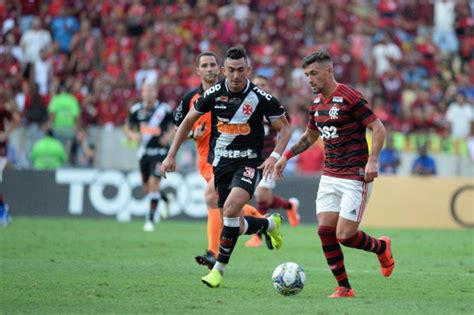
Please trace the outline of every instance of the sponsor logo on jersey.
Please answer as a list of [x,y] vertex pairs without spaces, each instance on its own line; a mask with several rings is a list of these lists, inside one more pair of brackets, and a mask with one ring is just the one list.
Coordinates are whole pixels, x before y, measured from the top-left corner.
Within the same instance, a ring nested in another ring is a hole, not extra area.
[[[217,148],[216,147],[215,152],[216,157],[221,157],[234,159],[241,158],[256,158],[257,154],[251,149],[243,150],[230,150],[221,148]],[[249,178],[253,178],[253,175],[252,177]]]
[[227,106],[223,105],[215,105],[214,108],[219,109],[227,109]]
[[334,96],[332,100],[333,102],[342,103],[343,103],[343,97],[339,96]]
[[220,96],[215,98],[215,102],[218,102],[227,103],[229,100],[228,96]]
[[219,121],[217,125],[217,129],[220,133],[224,134],[241,135],[246,135],[250,134],[251,129],[248,123],[240,124],[230,124],[220,121]]
[[332,106],[332,107],[329,111],[330,119],[337,119],[338,117],[339,108],[335,107],[337,106]]
[[230,104],[240,104],[242,100],[239,98],[230,98],[229,103]]
[[140,133],[143,135],[148,135],[157,136],[161,135],[162,131],[160,127],[151,127],[146,124],[142,123],[141,125],[140,123]]
[[242,110],[243,114],[248,116],[252,114],[253,110],[253,108],[251,104],[244,104],[242,108]]

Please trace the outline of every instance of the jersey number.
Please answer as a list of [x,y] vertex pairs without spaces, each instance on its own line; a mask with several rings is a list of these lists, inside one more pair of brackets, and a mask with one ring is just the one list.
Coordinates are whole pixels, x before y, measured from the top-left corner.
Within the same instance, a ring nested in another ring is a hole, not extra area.
[[333,126],[327,127],[329,126],[325,126],[322,128],[318,127],[319,130],[323,139],[334,139],[339,137],[339,135],[337,133],[337,128]]

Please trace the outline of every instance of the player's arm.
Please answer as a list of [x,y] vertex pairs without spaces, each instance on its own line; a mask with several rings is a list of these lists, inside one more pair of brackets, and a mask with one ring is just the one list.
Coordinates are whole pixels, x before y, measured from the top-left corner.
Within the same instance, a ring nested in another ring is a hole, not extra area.
[[320,134],[318,130],[307,127],[305,131],[298,141],[288,150],[287,150],[275,165],[275,173],[277,178],[281,178],[283,176],[283,172],[289,159],[303,152],[313,145],[318,139]]
[[129,116],[124,126],[124,131],[128,139],[133,141],[140,142],[141,138],[141,135],[139,131],[139,122],[137,116],[138,109],[139,107],[135,105],[131,108]]
[[278,131],[278,138],[276,142],[274,150],[261,166],[257,167],[260,169],[263,169],[263,177],[265,178],[272,175],[274,168],[275,163],[278,161],[287,145],[291,135],[291,129],[288,121],[285,115],[283,115],[272,122],[272,127]]
[[10,120],[6,125],[4,132],[0,132],[0,141],[6,141],[15,128],[20,124],[20,119],[21,121],[20,115],[16,112],[11,112],[11,116]]
[[196,112],[194,108],[191,108],[186,116],[178,128],[175,135],[169,151],[167,156],[163,162],[161,166],[160,171],[164,178],[166,178],[166,172],[174,172],[176,169],[176,160],[175,162],[176,155],[180,147],[187,137],[192,128],[193,124],[197,121],[201,114]]
[[372,144],[368,161],[365,168],[365,175],[364,177],[365,181],[370,182],[376,177],[378,176],[378,164],[379,156],[383,146],[386,134],[385,129],[383,123],[378,119],[376,119],[366,126],[372,131]]

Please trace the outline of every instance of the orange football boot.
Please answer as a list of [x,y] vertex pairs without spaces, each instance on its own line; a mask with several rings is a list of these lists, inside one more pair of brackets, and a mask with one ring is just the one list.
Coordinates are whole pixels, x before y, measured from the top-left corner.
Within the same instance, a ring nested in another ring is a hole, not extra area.
[[351,298],[355,297],[354,289],[341,286],[340,286],[336,288],[334,293],[327,297],[332,298],[340,298],[351,297]]
[[262,245],[262,241],[260,237],[256,234],[254,234],[246,243],[245,241],[245,246],[248,247],[255,247],[253,248],[260,247]]
[[388,236],[383,236],[379,239],[385,241],[386,245],[386,248],[383,254],[377,255],[381,268],[381,272],[384,277],[389,277],[392,273],[394,269],[395,262],[392,254],[391,247],[391,240]]
[[291,204],[291,208],[287,210],[288,220],[291,226],[295,227],[299,225],[300,221],[300,216],[298,212],[299,204],[299,200],[296,198],[290,198],[289,201]]

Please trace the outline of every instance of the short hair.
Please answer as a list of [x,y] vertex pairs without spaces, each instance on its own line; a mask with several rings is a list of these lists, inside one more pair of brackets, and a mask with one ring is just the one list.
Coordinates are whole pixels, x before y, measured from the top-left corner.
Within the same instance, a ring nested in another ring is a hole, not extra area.
[[256,75],[252,78],[255,79],[262,79],[268,82],[269,81],[269,77],[259,74]]
[[323,63],[325,62],[330,63],[333,61],[329,53],[325,51],[317,51],[303,58],[302,63],[302,67],[305,68],[311,64],[316,63],[314,62]]
[[227,58],[231,59],[236,60],[243,58],[244,58],[247,64],[249,64],[249,62],[246,51],[244,48],[240,47],[230,47],[226,52],[225,58],[227,59]]
[[195,61],[197,66],[199,66],[200,62],[200,59],[205,56],[209,56],[214,57],[217,63],[218,63],[218,59],[217,55],[213,52],[207,51],[203,52],[202,52],[197,56]]

